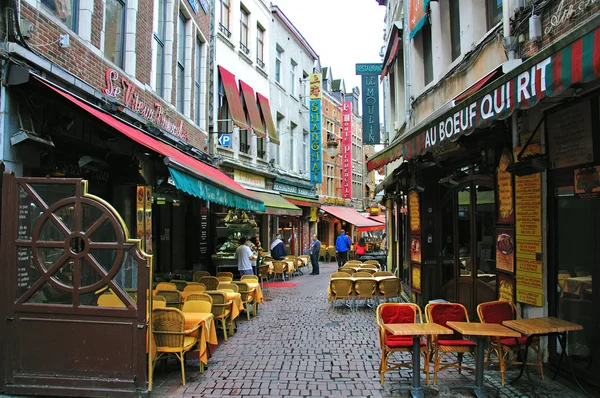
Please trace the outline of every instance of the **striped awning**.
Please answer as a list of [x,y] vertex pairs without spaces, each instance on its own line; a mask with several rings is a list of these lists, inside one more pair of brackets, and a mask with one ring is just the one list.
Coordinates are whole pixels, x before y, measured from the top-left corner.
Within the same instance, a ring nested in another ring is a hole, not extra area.
[[234,75],[222,66],[219,66],[218,69],[225,94],[233,123],[241,129],[247,129],[250,127],[247,122],[243,108],[235,77]]
[[436,117],[430,123],[408,131],[394,143],[372,157],[368,162],[367,167],[370,172],[401,157],[405,160],[413,159],[449,141],[455,141],[462,136],[471,134],[474,130],[489,127],[494,121],[507,119],[516,109],[526,110],[534,106],[545,98],[559,95],[574,84],[590,82],[600,76],[600,16],[596,16],[588,23],[549,46],[524,62],[518,67],[494,81],[461,103]]

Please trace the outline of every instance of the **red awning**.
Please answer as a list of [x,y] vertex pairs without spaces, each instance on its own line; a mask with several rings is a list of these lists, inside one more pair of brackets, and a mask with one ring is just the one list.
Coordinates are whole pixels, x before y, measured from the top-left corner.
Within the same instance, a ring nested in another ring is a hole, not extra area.
[[255,94],[253,88],[244,82],[240,79],[239,81],[244,101],[246,106],[246,110],[250,120],[250,124],[256,135],[263,138],[266,138],[264,125],[262,122],[259,111]]
[[321,206],[320,202],[306,198],[302,198],[289,195],[282,194],[283,197],[291,203],[292,203],[298,206],[309,207],[317,207],[317,208]]
[[89,105],[40,78],[33,76],[39,81],[53,90],[79,107],[94,116],[101,121],[112,127],[134,141],[152,150],[165,156],[179,164],[195,172],[195,177],[199,177],[208,183],[222,189],[240,196],[251,201],[262,204],[262,201],[249,191],[217,169],[181,152],[177,149],[169,145],[149,136],[143,132],[90,105]]
[[236,81],[234,75],[223,67],[219,66],[219,70],[228,105],[233,123],[241,129],[249,129],[250,127],[247,123]]
[[382,216],[372,215],[370,215],[369,218],[373,220],[381,223],[384,224],[386,223],[386,218]]
[[259,93],[257,93],[258,100],[265,125],[271,142],[277,145],[281,144],[280,143],[276,127],[272,117],[269,101],[268,99]]
[[392,27],[392,31],[390,35],[390,39],[387,45],[385,56],[382,64],[383,68],[380,78],[382,81],[389,71],[395,61],[398,52],[401,48],[402,32],[402,28],[399,22],[395,22]]
[[372,230],[385,229],[385,225],[378,222],[370,219],[362,215],[357,211],[354,208],[337,206],[321,206],[321,209],[335,217],[347,222],[357,227],[359,232]]
[[463,100],[469,97],[475,93],[484,86],[496,76],[501,72],[501,66],[488,74],[472,85],[454,98],[454,103],[457,104]]

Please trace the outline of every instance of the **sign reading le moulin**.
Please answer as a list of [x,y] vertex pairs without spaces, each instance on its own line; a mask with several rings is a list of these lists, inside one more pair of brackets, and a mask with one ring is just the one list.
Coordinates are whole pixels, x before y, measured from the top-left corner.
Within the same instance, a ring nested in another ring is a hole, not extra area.
[[380,144],[380,138],[379,105],[379,76],[382,71],[382,64],[356,64],[356,75],[362,75],[362,102],[363,124],[363,144]]
[[161,103],[156,100],[152,105],[142,101],[135,85],[124,77],[120,77],[118,72],[110,68],[106,70],[105,82],[106,86],[101,90],[104,94],[117,100],[125,104],[126,107],[137,113],[145,119],[177,137],[187,141],[188,137],[188,133],[184,129],[182,120],[176,122],[167,118],[165,110]]

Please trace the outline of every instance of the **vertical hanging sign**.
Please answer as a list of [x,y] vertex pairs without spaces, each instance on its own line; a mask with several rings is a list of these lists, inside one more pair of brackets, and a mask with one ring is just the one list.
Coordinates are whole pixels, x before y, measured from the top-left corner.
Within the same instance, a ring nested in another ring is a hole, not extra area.
[[152,186],[145,186],[145,202],[144,206],[145,210],[145,252],[149,254],[153,254],[152,229]]
[[309,114],[310,138],[310,180],[311,184],[318,184],[322,182],[322,150],[321,107],[321,100],[322,96],[321,91],[321,73],[314,73],[310,75],[310,110]]
[[382,64],[356,64],[356,74],[362,76],[362,92],[363,144],[366,145],[380,144],[379,98],[379,76],[382,72]]
[[144,210],[145,190],[145,186],[137,186],[136,191],[136,238],[141,240],[141,249],[145,250],[145,214]]
[[342,199],[352,199],[352,102],[343,102],[342,113]]

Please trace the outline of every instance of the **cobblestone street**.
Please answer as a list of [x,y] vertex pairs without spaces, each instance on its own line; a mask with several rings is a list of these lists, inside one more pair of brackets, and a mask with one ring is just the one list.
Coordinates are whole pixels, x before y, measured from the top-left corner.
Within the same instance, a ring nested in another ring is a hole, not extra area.
[[[204,374],[199,374],[196,360],[188,360],[186,368],[187,384],[182,387],[178,364],[171,358],[166,368],[160,364],[156,366],[153,396],[183,397],[209,397],[242,396],[246,397],[327,396],[400,397],[408,396],[407,392],[393,389],[410,385],[412,370],[386,373],[384,388],[380,385],[378,371],[380,352],[374,308],[360,307],[355,312],[338,302],[333,310],[327,301],[326,289],[330,273],[337,268],[334,263],[321,265],[321,276],[302,275],[291,280],[298,286],[265,289],[265,296],[272,299],[259,307],[259,316],[248,321],[244,315],[238,318],[236,334],[214,351]],[[500,387],[500,373],[491,365],[484,374],[489,397],[532,397],[525,375],[513,386],[507,382],[516,376],[516,371],[508,371],[506,387]],[[426,389],[425,396],[451,397],[473,396],[467,391],[451,391],[452,387],[474,383],[474,372],[459,373],[455,370],[446,370],[439,373],[437,390]],[[553,371],[547,369],[544,382],[539,377],[539,372],[532,368],[531,372],[538,397],[583,397],[577,386],[552,380]],[[464,362],[475,361],[468,355]],[[425,386],[425,376],[421,375],[422,383]],[[589,394],[593,388],[586,387]]]

